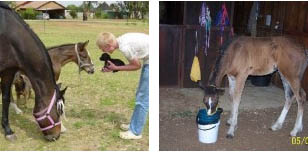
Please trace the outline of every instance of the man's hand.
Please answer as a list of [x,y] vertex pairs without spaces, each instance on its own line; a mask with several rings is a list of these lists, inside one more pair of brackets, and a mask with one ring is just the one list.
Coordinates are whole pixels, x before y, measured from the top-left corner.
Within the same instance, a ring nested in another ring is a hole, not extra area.
[[111,72],[113,71],[107,68],[108,67],[104,67],[100,70],[103,72]]
[[118,67],[110,61],[108,61],[109,65],[108,67],[107,65],[107,68],[113,71],[114,70],[118,70]]
[[108,61],[109,65],[110,66],[104,67],[102,68],[102,72],[111,72],[115,70],[117,70],[118,67],[110,61]]

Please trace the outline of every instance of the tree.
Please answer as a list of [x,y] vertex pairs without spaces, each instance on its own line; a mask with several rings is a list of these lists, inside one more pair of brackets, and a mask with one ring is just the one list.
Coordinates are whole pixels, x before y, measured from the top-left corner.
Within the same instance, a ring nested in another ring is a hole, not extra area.
[[100,11],[105,10],[109,10],[110,9],[108,4],[104,1],[103,3],[99,3],[97,9],[96,8],[97,12],[99,9]]
[[143,19],[146,14],[148,13],[149,9],[149,2],[147,1],[125,1],[124,4],[127,11],[128,15],[130,18],[134,18],[138,19],[139,18]]
[[77,18],[77,14],[75,10],[70,10],[69,15],[70,13],[70,15],[73,19]]
[[83,11],[83,21],[86,21],[88,19],[88,15],[91,10],[94,10],[93,4],[97,4],[97,2],[93,1],[85,1],[82,3]]
[[78,7],[76,5],[72,4],[70,6],[69,4],[66,8],[69,10],[71,10],[78,11]]
[[141,4],[140,11],[142,20],[143,18],[144,20],[144,16],[148,13],[149,13],[149,1],[142,1]]

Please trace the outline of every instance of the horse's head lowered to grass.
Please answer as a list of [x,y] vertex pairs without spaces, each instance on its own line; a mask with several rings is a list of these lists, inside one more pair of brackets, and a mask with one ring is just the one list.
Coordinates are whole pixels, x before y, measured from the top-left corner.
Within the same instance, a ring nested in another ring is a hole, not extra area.
[[0,72],[2,96],[2,126],[4,130],[5,137],[9,140],[15,140],[16,137],[9,124],[9,107],[10,103],[11,87],[16,71],[22,71],[29,78],[35,93],[35,103],[33,111],[35,117],[46,139],[50,141],[53,141],[59,138],[61,129],[60,120],[60,116],[63,112],[63,106],[64,98],[56,83],[51,60],[44,45],[38,37],[20,17],[17,13],[10,9],[7,5],[0,1]]

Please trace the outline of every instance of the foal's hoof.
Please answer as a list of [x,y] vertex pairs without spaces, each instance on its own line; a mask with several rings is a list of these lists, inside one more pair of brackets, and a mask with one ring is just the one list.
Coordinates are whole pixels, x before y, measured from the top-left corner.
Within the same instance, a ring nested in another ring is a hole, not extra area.
[[227,134],[226,138],[229,139],[233,139],[234,135]]
[[12,135],[6,135],[5,138],[11,142],[13,142],[17,140],[17,136],[14,134],[10,134]]

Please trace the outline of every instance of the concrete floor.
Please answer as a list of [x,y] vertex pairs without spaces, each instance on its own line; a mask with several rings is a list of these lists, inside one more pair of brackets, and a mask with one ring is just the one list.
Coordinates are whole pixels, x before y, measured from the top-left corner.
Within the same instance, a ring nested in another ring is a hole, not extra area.
[[[243,92],[239,109],[243,109],[248,110],[253,109],[257,109],[272,108],[281,107],[284,105],[285,99],[284,94],[284,90],[273,85],[271,85],[267,87],[258,87],[254,86],[249,82],[251,81],[247,81]],[[224,94],[220,99],[220,106],[224,108],[226,111],[230,110],[230,101],[228,91],[229,93],[229,91],[228,87]]]
[[[246,110],[255,109],[274,108],[281,107],[283,106],[285,101],[284,94],[284,90],[273,85],[271,85],[267,87],[257,87],[252,85],[249,80],[246,83],[242,96],[240,105],[239,109]],[[173,87],[173,92],[174,90],[176,94],[179,94],[183,96],[188,99],[193,99],[192,104],[195,104],[197,101],[202,103],[202,101],[204,94],[202,89],[198,88],[188,88],[174,89]],[[226,89],[224,95],[219,97],[219,107],[221,107],[226,111],[230,111],[231,106],[229,96],[229,88],[224,88]],[[183,101],[187,102],[191,102],[188,100],[183,100]],[[202,104],[198,106],[205,106],[203,105]]]
[[[221,116],[221,123],[219,131],[218,140],[215,144],[203,144],[198,141],[198,136],[196,124],[196,114],[200,108],[206,108],[202,100],[204,95],[202,90],[198,88],[160,88],[159,114],[160,136],[160,150],[170,151],[181,150],[193,150],[198,151],[202,150],[206,151],[215,150],[283,150],[307,150],[308,143],[297,145],[291,142],[291,138],[289,135],[294,125],[297,113],[297,104],[293,104],[291,107],[282,129],[274,132],[269,130],[271,126],[277,119],[280,114],[285,101],[283,89],[278,88],[272,85],[265,87],[256,87],[251,85],[249,81],[247,81],[242,97],[241,103],[239,108],[238,127],[235,137],[232,140],[225,138],[228,128],[225,124],[230,115],[230,103],[227,89],[224,95],[220,97],[219,106],[225,109]],[[298,134],[297,137],[302,139],[306,139],[308,131],[307,129],[308,123],[306,117],[308,113],[308,110],[304,110],[303,126],[304,124],[303,131]],[[306,103],[304,109],[308,109],[307,105]]]

